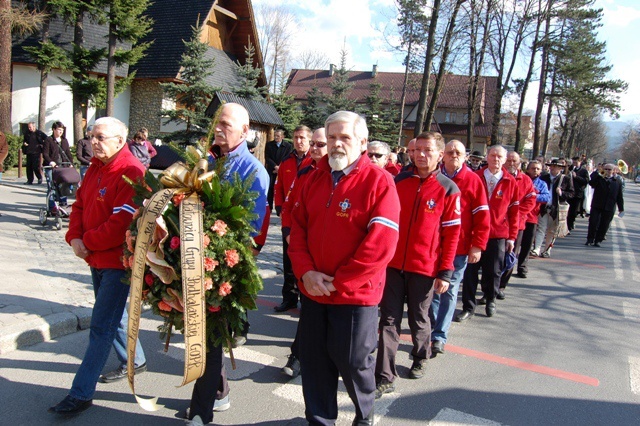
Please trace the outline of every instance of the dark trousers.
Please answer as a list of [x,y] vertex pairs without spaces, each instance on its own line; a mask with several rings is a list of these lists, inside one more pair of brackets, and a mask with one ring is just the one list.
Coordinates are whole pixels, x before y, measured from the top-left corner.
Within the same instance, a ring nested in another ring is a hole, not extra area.
[[285,235],[282,235],[283,251],[283,268],[284,282],[282,290],[283,303],[292,305],[297,304],[299,292],[297,286],[297,281],[293,272],[291,261],[288,255],[288,248],[289,244],[287,243]]
[[393,382],[398,375],[395,360],[398,347],[404,308],[405,298],[407,303],[408,321],[413,344],[412,355],[414,360],[427,359],[431,357],[431,324],[429,314],[429,310],[433,297],[433,288],[434,278],[414,273],[402,272],[394,268],[387,268],[386,282],[382,300],[380,304],[379,338],[376,365],[376,382]]
[[611,222],[615,213],[614,211],[607,211],[602,209],[592,208],[590,213],[588,230],[587,241],[600,243],[599,242],[603,241],[608,231]]
[[520,246],[520,252],[518,258],[518,272],[522,272],[527,273],[528,271],[527,265],[528,263],[529,254],[531,250],[535,236],[537,223],[526,223],[526,227],[522,234],[522,238]]
[[501,273],[504,264],[505,248],[505,239],[489,239],[487,245],[486,250],[482,252],[481,260],[477,263],[468,265],[465,271],[463,290],[463,309],[467,311],[474,312],[477,303],[476,298],[477,287],[479,281],[478,277],[479,269],[482,268],[482,288],[487,302],[495,302],[496,293],[499,289]]
[[583,198],[579,198],[575,197],[577,198],[572,198],[568,201],[569,205],[569,209],[567,215],[567,224],[569,231],[574,229],[575,220],[577,216],[581,211],[582,208]]
[[32,183],[34,179],[34,174],[38,181],[42,181],[42,176],[40,168],[40,158],[41,154],[26,154],[27,164],[26,168],[27,182]]
[[305,415],[308,422],[313,425],[334,425],[338,415],[337,395],[339,375],[341,378],[354,405],[357,418],[366,418],[374,408],[375,384],[373,355],[377,341],[377,306],[335,305],[321,304],[303,296],[299,327],[299,346],[303,392],[305,403]]
[[224,357],[223,353],[222,346],[215,346],[209,341],[209,351],[206,355],[206,364],[205,371],[202,377],[198,378],[195,383],[190,404],[190,420],[198,414],[206,425],[213,420],[213,407],[216,399],[223,399],[229,392],[229,388],[223,361]]
[[268,195],[268,204],[270,209],[274,209],[273,208],[274,190],[276,178],[277,178],[277,175],[270,175],[270,180],[268,192],[267,197]]
[[[503,273],[500,279],[500,284],[499,288],[502,289],[506,288],[512,274],[514,268],[511,268]],[[519,230],[518,233],[517,238],[514,245],[514,252],[518,257],[521,250],[521,246],[523,235],[523,230]]]

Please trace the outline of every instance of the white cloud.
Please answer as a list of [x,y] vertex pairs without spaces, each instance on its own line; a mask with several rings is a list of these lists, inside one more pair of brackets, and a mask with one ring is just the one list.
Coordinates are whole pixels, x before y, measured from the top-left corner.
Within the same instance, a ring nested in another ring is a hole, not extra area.
[[627,27],[632,22],[640,19],[640,9],[621,5],[615,5],[612,3],[608,3],[607,5],[603,5],[604,18],[603,19],[605,25],[609,25],[615,27]]

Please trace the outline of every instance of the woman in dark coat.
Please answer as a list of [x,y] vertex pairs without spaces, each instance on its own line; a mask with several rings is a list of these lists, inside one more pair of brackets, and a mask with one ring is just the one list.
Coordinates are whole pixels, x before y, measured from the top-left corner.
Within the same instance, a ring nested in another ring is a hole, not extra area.
[[63,163],[73,163],[73,159],[67,139],[64,137],[65,129],[64,125],[58,121],[52,125],[52,135],[45,140],[43,151],[44,165],[54,167],[59,166]]

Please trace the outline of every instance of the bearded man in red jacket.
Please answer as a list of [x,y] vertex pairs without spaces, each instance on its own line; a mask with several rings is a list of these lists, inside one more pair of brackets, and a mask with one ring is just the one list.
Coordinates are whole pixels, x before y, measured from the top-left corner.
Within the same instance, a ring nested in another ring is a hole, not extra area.
[[329,154],[320,160],[315,171],[310,176],[293,208],[289,252],[295,275],[299,280],[302,304],[299,326],[299,349],[306,420],[311,424],[334,425],[338,415],[337,406],[338,379],[341,375],[347,391],[355,406],[354,425],[373,425],[375,384],[373,355],[377,341],[377,306],[381,299],[385,282],[385,267],[393,256],[398,239],[399,200],[391,175],[382,169],[372,165],[366,154],[368,131],[365,120],[354,112],[338,111],[327,118],[325,125]]

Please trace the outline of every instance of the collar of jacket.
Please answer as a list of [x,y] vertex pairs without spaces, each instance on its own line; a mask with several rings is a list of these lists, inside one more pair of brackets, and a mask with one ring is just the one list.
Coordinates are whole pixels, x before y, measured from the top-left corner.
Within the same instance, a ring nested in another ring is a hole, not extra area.
[[[363,155],[362,152],[360,157],[353,168],[347,176],[358,173],[360,170],[371,166],[371,162],[367,155]],[[327,154],[319,161],[317,165],[317,169],[322,170],[330,174],[332,170],[329,164],[328,160],[329,154]]]

